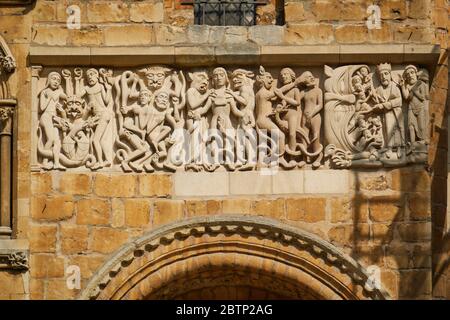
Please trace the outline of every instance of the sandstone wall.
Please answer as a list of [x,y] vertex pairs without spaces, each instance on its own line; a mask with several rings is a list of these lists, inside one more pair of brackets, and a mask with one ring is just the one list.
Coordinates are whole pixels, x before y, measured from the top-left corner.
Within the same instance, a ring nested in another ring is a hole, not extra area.
[[[29,240],[30,272],[24,275],[0,271],[0,283],[7,285],[0,298],[47,299],[75,298],[80,291],[67,289],[64,271],[67,266],[74,264],[81,266],[83,286],[112,252],[128,241],[157,226],[190,216],[235,213],[272,217],[303,228],[334,244],[366,266],[373,264],[381,267],[383,284],[392,298],[450,298],[450,277],[448,273],[448,238],[445,222],[447,162],[446,102],[448,82],[447,57],[447,0],[397,0],[375,1],[381,6],[383,28],[368,30],[365,24],[367,6],[374,1],[340,1],[336,0],[285,1],[285,26],[272,26],[275,1],[259,11],[258,27],[201,27],[192,25],[192,11],[175,1],[40,1],[27,8],[0,8],[0,31],[10,47],[19,65],[11,80],[11,87],[19,102],[16,120],[15,203],[16,223],[15,238]],[[394,44],[441,44],[441,56],[433,78],[430,109],[432,128],[428,171],[421,166],[376,172],[352,171],[350,175],[354,186],[343,194],[291,194],[283,196],[254,195],[246,196],[211,197],[206,200],[174,196],[173,175],[125,175],[94,173],[30,173],[31,69],[27,59],[30,45],[92,47],[167,45],[192,45],[199,50],[208,45],[220,45],[231,50],[251,50],[259,45],[372,44]],[[66,9],[72,3],[81,8],[81,30],[69,30],[66,26]]]

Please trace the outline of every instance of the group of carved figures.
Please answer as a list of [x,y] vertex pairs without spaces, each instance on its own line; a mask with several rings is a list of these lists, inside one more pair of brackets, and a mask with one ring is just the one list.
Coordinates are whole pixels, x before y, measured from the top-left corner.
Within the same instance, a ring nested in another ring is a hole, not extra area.
[[261,66],[257,71],[238,68],[231,71],[218,66],[210,72],[203,70],[182,71],[162,66],[150,66],[135,72],[125,71],[115,76],[112,70],[99,68],[53,71],[48,74],[45,86],[38,94],[38,107],[37,150],[41,167],[46,170],[85,167],[94,170],[119,165],[124,172],[137,171],[176,170],[213,171],[221,167],[231,170],[249,170],[272,165],[262,158],[275,159],[277,164],[286,169],[310,165],[316,169],[325,163],[332,167],[400,165],[413,162],[424,162],[427,154],[428,92],[428,72],[411,65],[402,70],[392,71],[390,63],[376,66],[376,77],[366,65],[341,66],[335,69],[325,66],[325,96],[319,85],[319,80],[308,70],[297,76],[292,68],[282,68],[277,80]]

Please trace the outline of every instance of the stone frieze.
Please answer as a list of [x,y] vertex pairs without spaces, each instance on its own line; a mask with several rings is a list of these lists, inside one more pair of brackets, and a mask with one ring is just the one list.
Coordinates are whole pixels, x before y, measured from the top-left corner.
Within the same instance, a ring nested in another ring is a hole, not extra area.
[[305,69],[287,67],[266,69],[262,66],[251,68],[214,68],[180,69],[156,65],[130,70],[115,70],[100,68],[50,69],[42,72],[34,93],[36,101],[35,122],[37,165],[41,170],[106,170],[132,172],[176,171],[257,170],[264,167],[276,166],[286,170],[302,168],[315,169],[322,167],[338,168],[403,166],[412,163],[425,163],[427,158],[429,86],[428,71],[415,66],[393,65],[386,63],[375,66],[357,65]]

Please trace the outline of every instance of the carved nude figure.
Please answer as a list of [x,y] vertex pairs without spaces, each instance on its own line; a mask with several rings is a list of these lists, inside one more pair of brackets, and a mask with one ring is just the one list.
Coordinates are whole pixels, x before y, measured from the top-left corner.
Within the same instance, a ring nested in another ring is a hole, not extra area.
[[150,158],[152,153],[149,148],[149,146],[145,141],[147,121],[148,121],[148,116],[150,112],[150,104],[152,95],[149,90],[144,89],[140,91],[138,102],[130,106],[122,106],[121,109],[122,114],[126,115],[131,113],[132,117],[125,118],[123,125],[119,132],[119,136],[129,143],[133,149],[126,157],[121,164],[125,172],[133,171],[130,169],[132,168],[140,173],[144,167],[147,172],[155,171],[149,162],[145,161]]
[[[53,169],[65,170],[65,167],[61,165],[59,160],[61,145],[58,129],[54,125],[53,120],[57,115],[57,113],[64,113],[61,102],[68,99],[61,86],[61,77],[59,73],[55,72],[51,72],[48,76],[46,85],[39,95],[39,108],[41,112],[39,123],[46,137],[46,141],[44,145],[44,149],[51,149],[53,156]],[[44,158],[43,163],[45,168],[50,169],[47,158]]]
[[427,82],[420,79],[417,68],[412,65],[408,65],[404,71],[403,78],[400,78],[400,83],[403,97],[408,104],[408,125],[410,140],[413,145],[416,141],[427,143],[427,134],[428,108],[427,104],[429,99],[428,86]]
[[255,103],[255,95],[253,90],[254,76],[253,72],[242,69],[235,69],[232,74],[233,89],[237,91],[229,90],[226,91],[237,101],[241,113],[239,114],[238,133],[237,140],[237,166],[239,166],[239,170],[249,170],[254,168],[256,164],[256,152],[255,148],[256,144],[256,137],[254,134],[254,129],[256,122],[254,115]]
[[112,155],[105,151],[109,149],[109,147],[105,142],[105,135],[108,126],[113,118],[112,107],[113,102],[112,95],[112,85],[109,83],[110,79],[103,79],[102,83],[100,83],[100,77],[99,72],[95,69],[91,68],[86,71],[87,82],[88,84],[82,88],[79,95],[87,97],[88,106],[91,110],[94,117],[98,118],[98,122],[94,132],[93,143],[95,154],[98,162],[93,166],[93,170],[112,165]]
[[312,73],[306,70],[300,77],[300,83],[304,85],[304,89],[300,92],[302,100],[304,104],[303,114],[301,122],[301,126],[305,129],[309,138],[309,143],[308,145],[311,150],[306,154],[311,157],[316,157],[312,165],[315,169],[320,166],[323,155],[322,151],[323,147],[320,141],[320,135],[322,119],[320,112],[323,108],[323,92],[316,84],[316,80]]

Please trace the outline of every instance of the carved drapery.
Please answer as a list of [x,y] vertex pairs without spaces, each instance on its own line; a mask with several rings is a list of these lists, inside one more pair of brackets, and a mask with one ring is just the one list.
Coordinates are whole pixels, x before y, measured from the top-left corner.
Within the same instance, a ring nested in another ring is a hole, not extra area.
[[1,174],[0,183],[0,238],[10,238],[12,231],[12,217],[11,194],[12,182],[11,178],[12,162],[12,147],[13,119],[16,104],[16,100],[12,97],[8,81],[9,77],[14,71],[16,66],[15,61],[5,41],[0,36],[0,170]]
[[114,170],[128,172],[142,172],[187,170],[191,171],[240,170],[255,170],[276,165],[284,169],[330,167],[334,168],[400,166],[412,163],[425,163],[427,157],[429,84],[428,71],[412,65],[393,65],[386,63],[377,66],[349,65],[333,68],[326,66],[312,70],[286,67],[267,70],[263,67],[226,69],[221,67],[183,70],[170,67],[153,65],[134,70],[114,70],[103,68],[84,68],[45,70],[44,75],[33,86],[36,108],[34,124],[37,140],[33,145],[37,158],[32,167],[43,170],[65,170],[73,168],[91,170]]

